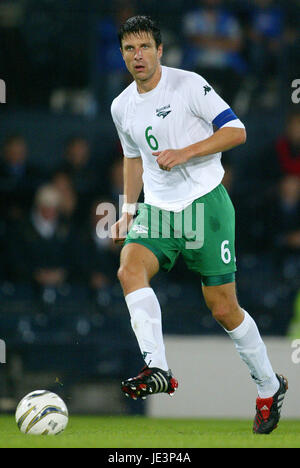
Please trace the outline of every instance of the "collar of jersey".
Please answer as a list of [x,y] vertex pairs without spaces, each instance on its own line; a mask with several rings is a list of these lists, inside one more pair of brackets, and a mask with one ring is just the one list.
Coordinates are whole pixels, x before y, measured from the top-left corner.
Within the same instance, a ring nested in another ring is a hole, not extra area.
[[158,92],[162,85],[165,80],[166,71],[166,67],[165,66],[161,66],[162,72],[160,80],[155,88],[145,93],[139,93],[137,89],[137,87],[135,87],[137,97],[142,100],[148,99],[148,98],[152,96],[156,93]]

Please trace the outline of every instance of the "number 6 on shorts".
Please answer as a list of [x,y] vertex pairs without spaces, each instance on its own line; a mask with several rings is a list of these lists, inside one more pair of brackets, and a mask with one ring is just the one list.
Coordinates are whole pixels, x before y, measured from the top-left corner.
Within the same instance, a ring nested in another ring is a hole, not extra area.
[[229,243],[229,240],[224,240],[221,245],[221,255],[222,261],[226,264],[230,263],[231,259],[231,255],[230,251],[228,247]]

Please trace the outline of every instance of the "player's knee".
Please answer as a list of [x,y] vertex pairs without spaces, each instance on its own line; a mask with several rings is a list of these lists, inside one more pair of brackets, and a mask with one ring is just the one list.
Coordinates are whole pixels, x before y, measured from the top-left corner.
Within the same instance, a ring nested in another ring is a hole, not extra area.
[[235,312],[240,310],[239,306],[237,303],[233,303],[225,301],[221,301],[223,302],[217,302],[212,304],[211,307],[211,311],[214,318],[214,319],[222,324],[226,324],[228,320]]
[[214,303],[211,307],[211,311],[213,316],[215,320],[222,323],[230,314],[230,307],[225,303]]
[[123,284],[128,276],[127,268],[124,266],[120,266],[117,273],[117,276],[121,284]]
[[124,264],[126,265],[121,265],[118,271],[117,275],[120,282],[123,287],[127,285],[129,285],[137,279],[140,273],[138,268],[129,264]]

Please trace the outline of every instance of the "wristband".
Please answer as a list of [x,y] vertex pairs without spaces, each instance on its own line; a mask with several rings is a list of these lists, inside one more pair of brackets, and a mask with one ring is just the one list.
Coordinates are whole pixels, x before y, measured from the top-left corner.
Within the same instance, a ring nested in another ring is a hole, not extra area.
[[122,207],[122,214],[125,213],[127,213],[131,215],[134,215],[136,211],[136,203],[124,203]]

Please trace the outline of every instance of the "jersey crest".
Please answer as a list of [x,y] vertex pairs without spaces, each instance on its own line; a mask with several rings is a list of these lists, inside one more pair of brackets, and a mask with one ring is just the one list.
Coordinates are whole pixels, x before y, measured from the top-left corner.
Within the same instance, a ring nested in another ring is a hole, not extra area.
[[161,117],[164,119],[171,111],[170,106],[170,104],[166,106],[164,106],[156,110],[156,116]]

